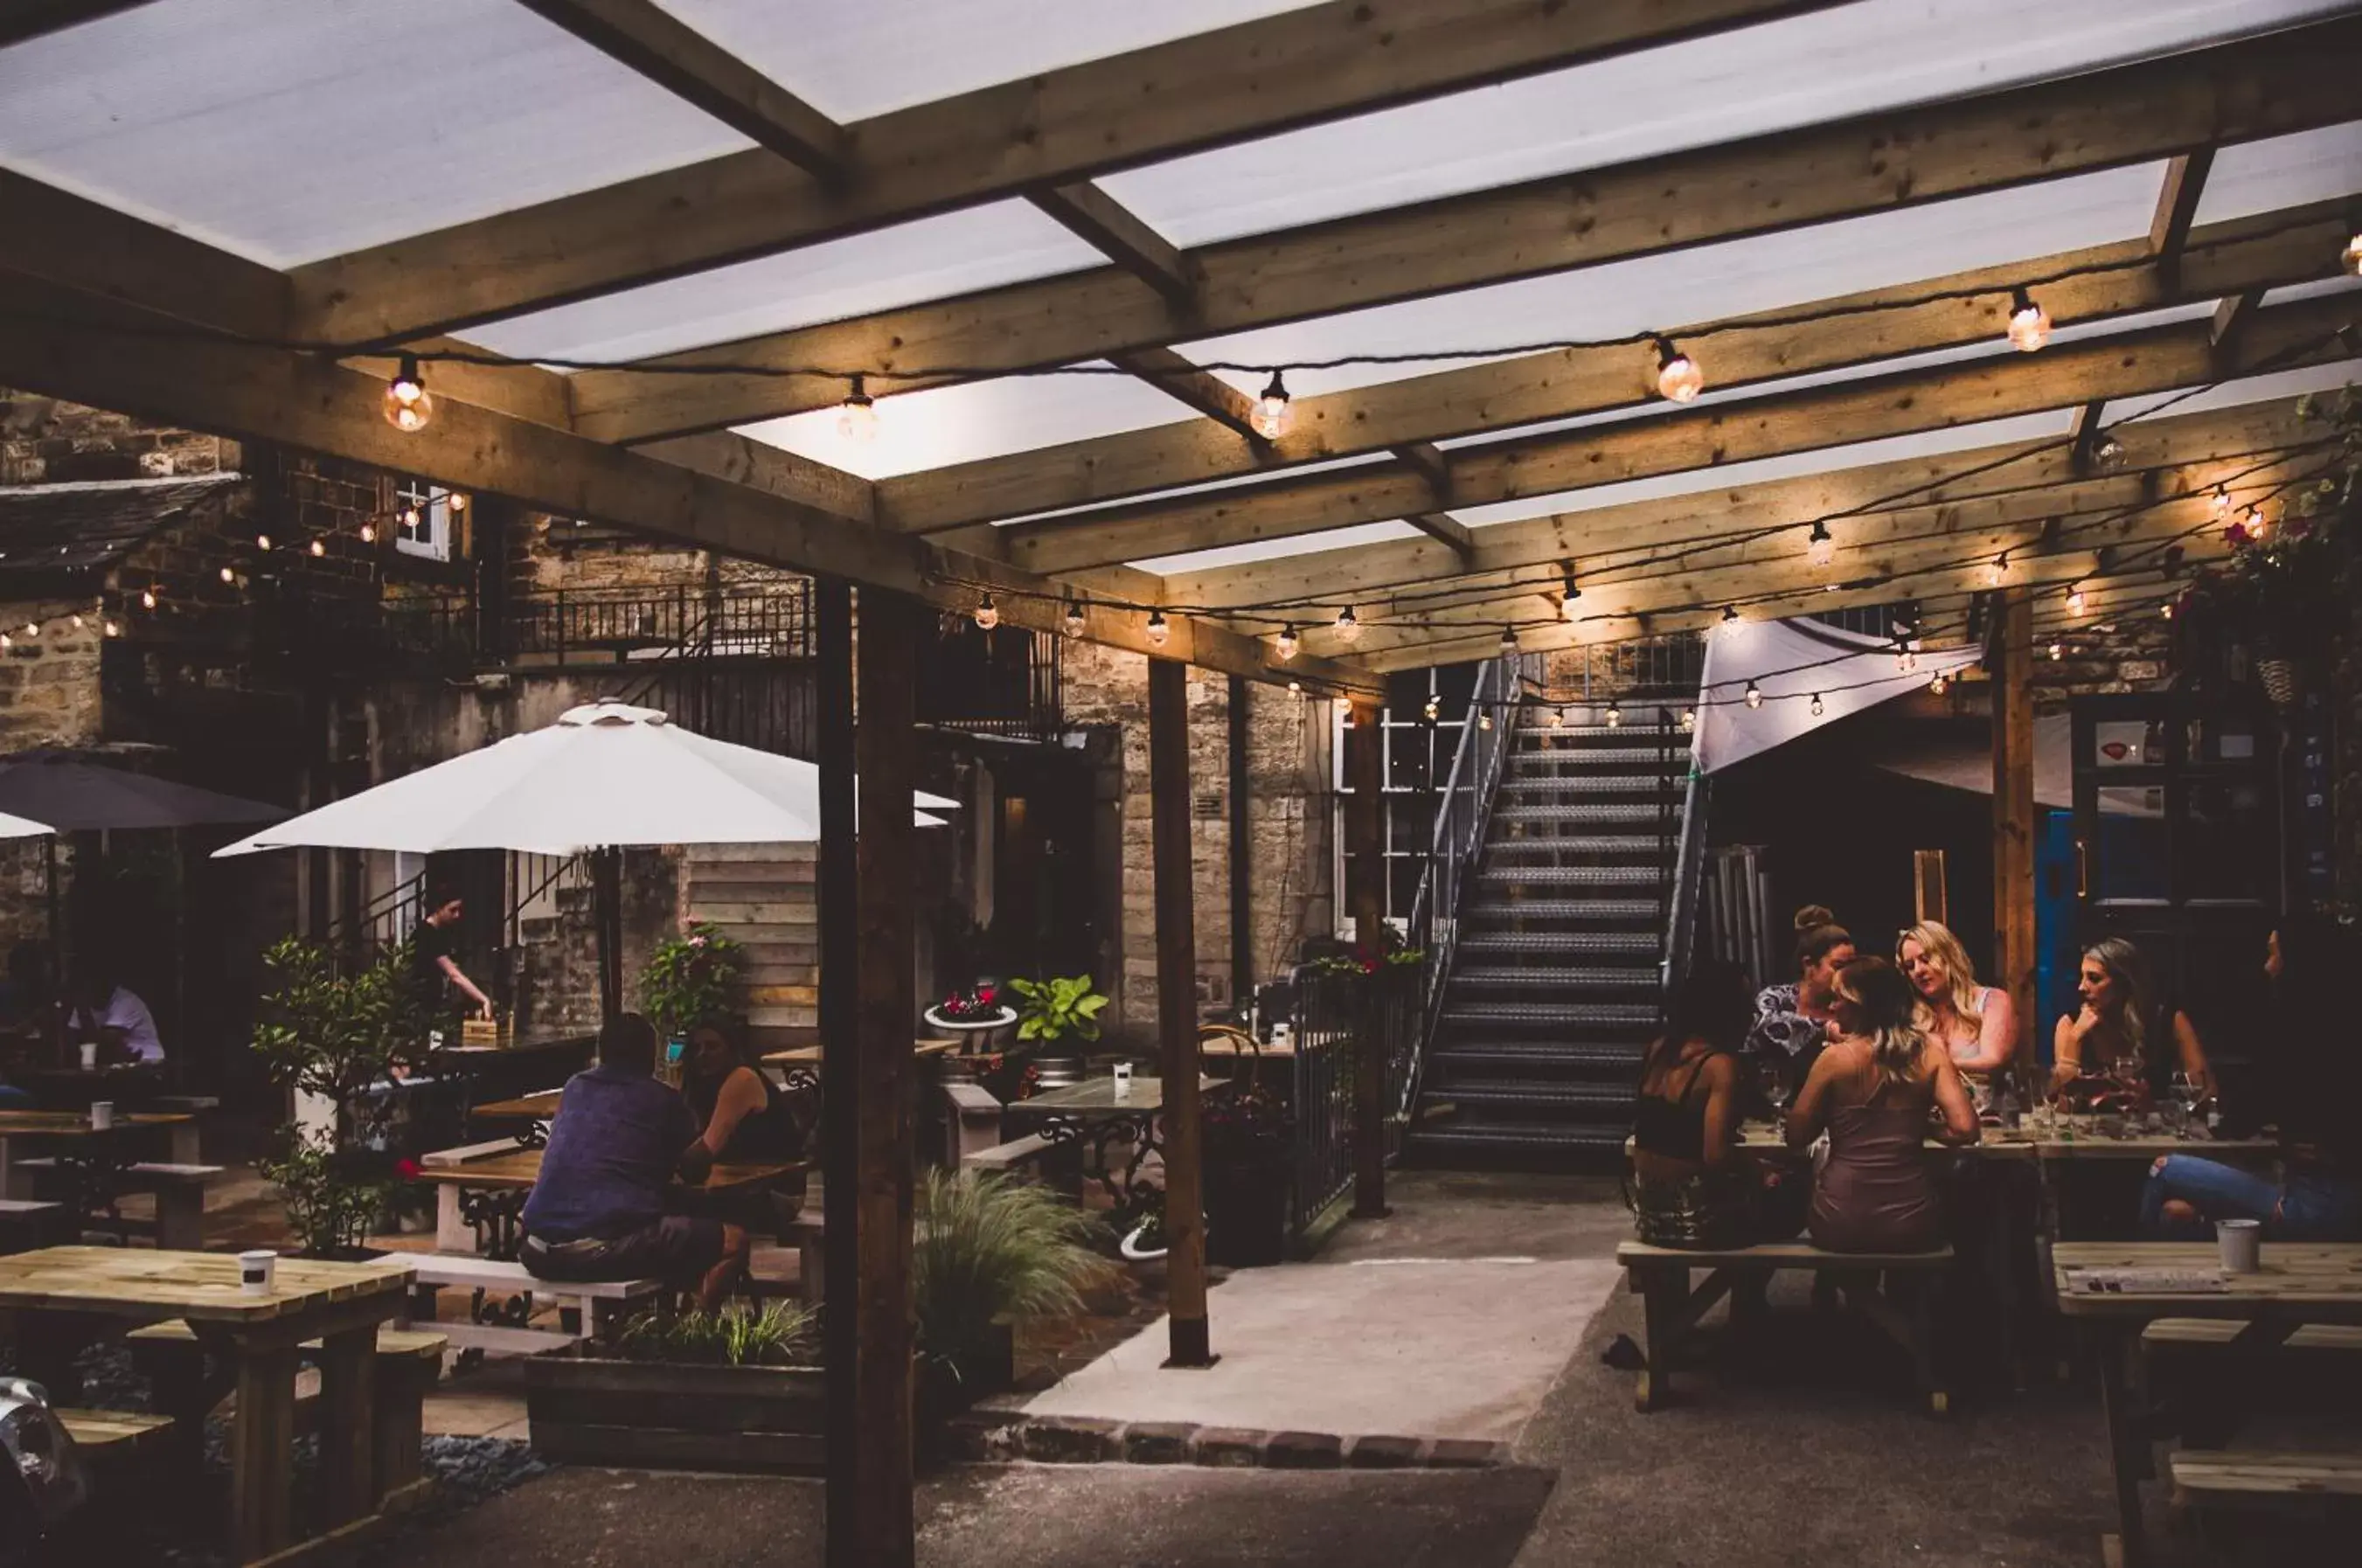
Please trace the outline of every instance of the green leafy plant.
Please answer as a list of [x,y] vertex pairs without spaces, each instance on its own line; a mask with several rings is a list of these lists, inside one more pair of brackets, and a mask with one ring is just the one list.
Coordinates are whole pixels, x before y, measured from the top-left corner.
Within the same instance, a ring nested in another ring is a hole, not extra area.
[[1020,1039],[1054,1042],[1071,1035],[1087,1042],[1099,1039],[1102,1028],[1098,1016],[1110,999],[1094,990],[1089,975],[1038,980],[1011,979],[1007,988],[1016,999]]
[[697,922],[657,945],[639,977],[643,1010],[663,1036],[678,1036],[701,1024],[727,1021],[740,1011],[744,949],[708,923]]
[[1070,1317],[1082,1309],[1084,1290],[1108,1275],[1109,1265],[1088,1246],[1098,1227],[1080,1208],[1051,1189],[1003,1176],[929,1171],[917,1190],[914,1219],[913,1302],[922,1353],[959,1375],[987,1353],[997,1320]]
[[789,1366],[813,1364],[818,1350],[818,1317],[812,1309],[794,1301],[775,1299],[758,1306],[734,1302],[715,1310],[693,1309],[676,1313],[652,1308],[628,1320],[616,1337],[617,1349],[628,1359],[707,1364]]
[[2362,394],[2348,387],[2333,395],[2300,399],[2299,418],[2331,428],[2325,444],[2336,454],[2308,480],[2235,513],[2222,530],[2231,556],[2221,567],[2202,574],[2190,592],[2193,602],[2216,610],[2234,629],[2250,634],[2268,653],[2298,659],[2325,654],[2350,633],[2358,557],[2352,524],[2362,482]]
[[329,1126],[314,1132],[291,1125],[259,1169],[282,1189],[291,1223],[308,1254],[329,1255],[357,1247],[399,1187],[400,1168],[382,1145],[392,1097],[378,1091],[420,1037],[425,1022],[411,977],[408,943],[384,951],[366,966],[340,970],[327,949],[290,936],[263,955],[269,978],[252,1045],[273,1084],[326,1099],[334,1110]]

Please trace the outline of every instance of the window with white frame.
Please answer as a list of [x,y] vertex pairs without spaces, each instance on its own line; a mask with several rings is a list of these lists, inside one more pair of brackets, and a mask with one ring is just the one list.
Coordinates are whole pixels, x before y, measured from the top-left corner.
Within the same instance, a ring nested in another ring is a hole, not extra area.
[[448,561],[452,556],[454,507],[452,491],[420,480],[397,480],[394,490],[393,544],[398,553],[439,561]]
[[[1466,723],[1479,664],[1471,663],[1403,672],[1390,677],[1380,727],[1385,807],[1381,813],[1385,918],[1401,929],[1408,921],[1432,845],[1436,817]],[[1350,703],[1332,703],[1335,729],[1331,749],[1336,812],[1331,838],[1336,889],[1344,889],[1351,855],[1346,851],[1345,810],[1352,792],[1347,772],[1345,735],[1351,725]],[[1341,896],[1336,906],[1337,935],[1348,935],[1352,915]]]

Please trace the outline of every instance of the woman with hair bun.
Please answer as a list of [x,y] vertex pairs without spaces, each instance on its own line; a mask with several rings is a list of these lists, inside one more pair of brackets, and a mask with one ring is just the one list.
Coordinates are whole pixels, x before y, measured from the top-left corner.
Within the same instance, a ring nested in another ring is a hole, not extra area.
[[1760,1071],[1765,1064],[1783,1064],[1790,1084],[1802,1081],[1828,1037],[1829,1008],[1837,971],[1857,955],[1852,938],[1826,906],[1805,905],[1794,916],[1797,982],[1766,987],[1757,997],[1755,1020],[1746,1041],[1745,1054]]
[[1832,1004],[1840,1034],[1816,1060],[1787,1122],[1786,1136],[1792,1149],[1804,1151],[1826,1130],[1829,1151],[1816,1185],[1809,1220],[1811,1240],[1825,1250],[1851,1253],[1903,1253],[1932,1250],[1944,1242],[1944,1222],[1936,1173],[1924,1151],[1931,1105],[1941,1113],[1940,1140],[1950,1145],[1974,1144],[1981,1136],[1977,1115],[1950,1055],[1920,1032],[1918,996],[1899,970],[1882,959],[1868,956],[1844,966],[1834,979]]

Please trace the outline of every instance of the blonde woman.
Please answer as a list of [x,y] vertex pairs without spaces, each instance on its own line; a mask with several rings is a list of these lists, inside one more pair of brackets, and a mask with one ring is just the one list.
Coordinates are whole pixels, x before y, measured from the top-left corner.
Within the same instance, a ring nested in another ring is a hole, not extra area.
[[1812,1242],[1829,1251],[1858,1253],[1926,1251],[1943,1244],[1943,1219],[1936,1176],[1924,1150],[1931,1107],[1941,1113],[1940,1140],[1948,1144],[1973,1144],[1981,1137],[1977,1114],[1951,1055],[1918,1031],[1916,993],[1897,969],[1882,958],[1867,957],[1848,964],[1837,974],[1831,1011],[1841,1034],[1817,1058],[1786,1124],[1790,1147],[1805,1151],[1826,1129],[1830,1145],[1813,1196],[1809,1224]]
[[1925,921],[1903,932],[1896,951],[1896,963],[1921,1000],[1921,1030],[1947,1049],[1954,1064],[1962,1073],[1986,1077],[2006,1070],[2016,1050],[2017,1028],[2013,999],[2001,988],[1978,985],[1971,962],[1959,939],[1943,924]]
[[2088,1074],[2106,1074],[2119,1063],[2135,1063],[2138,1077],[2152,1092],[2163,1092],[2174,1074],[2183,1074],[2202,1099],[2214,1088],[2202,1041],[2186,1011],[2157,999],[2147,963],[2136,944],[2121,937],[2107,937],[2092,944],[2082,954],[2078,981],[2079,1010],[2073,1017],[2060,1016],[2054,1030],[2053,1088],[2058,1090]]

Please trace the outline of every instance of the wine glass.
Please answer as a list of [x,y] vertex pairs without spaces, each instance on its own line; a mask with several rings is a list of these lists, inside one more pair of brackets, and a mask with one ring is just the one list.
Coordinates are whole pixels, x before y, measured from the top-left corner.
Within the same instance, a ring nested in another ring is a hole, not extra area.
[[2203,1092],[2196,1078],[2188,1071],[2176,1071],[2169,1077],[2169,1093],[2176,1108],[2174,1114],[2174,1130],[2177,1135],[2187,1135],[2195,1110]]
[[1789,1097],[1789,1086],[1784,1063],[1768,1058],[1759,1063],[1758,1071],[1759,1083],[1765,1099],[1772,1107],[1775,1127],[1784,1122],[1784,1108]]

